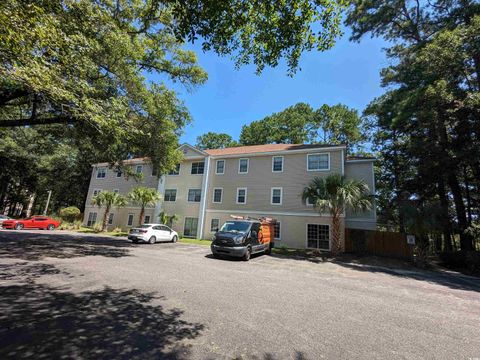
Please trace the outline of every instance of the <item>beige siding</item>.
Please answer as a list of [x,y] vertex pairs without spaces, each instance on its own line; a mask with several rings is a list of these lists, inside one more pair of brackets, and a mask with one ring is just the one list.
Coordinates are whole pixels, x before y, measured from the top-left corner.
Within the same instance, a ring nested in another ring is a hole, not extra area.
[[[120,194],[127,195],[134,187],[143,186],[156,189],[158,184],[158,180],[157,176],[152,176],[152,169],[150,164],[143,164],[143,178],[140,182],[131,177],[128,178],[123,175],[119,178],[114,170],[107,167],[105,167],[107,172],[105,178],[97,179],[97,167],[93,166],[86,206],[90,204],[93,196],[93,191],[96,189],[112,191],[117,188]],[[134,170],[136,165],[133,165]]]
[[[132,189],[138,186],[143,186],[157,189],[158,184],[158,180],[157,176],[152,176],[152,168],[150,164],[143,163],[137,163],[143,166],[143,180],[137,181],[131,177],[128,178],[123,175],[117,178],[117,173],[112,169],[105,166],[93,166],[89,189],[87,197],[84,219],[83,223],[86,225],[88,218],[88,212],[93,211],[97,211],[97,222],[101,222],[103,215],[103,209],[91,205],[94,190],[111,191],[118,189],[119,193],[126,196]],[[140,208],[134,204],[130,203],[127,208],[121,209],[112,209],[111,212],[114,213],[114,224],[108,228],[120,227],[125,228],[126,226],[128,213],[136,213],[134,225],[138,220],[138,216]],[[106,178],[97,179],[97,169],[102,167],[106,169]],[[147,207],[145,214],[150,215],[153,222],[153,207]],[[132,165],[134,170],[137,164]]]
[[191,175],[191,163],[201,161],[204,159],[186,159],[181,163],[180,168],[179,175],[165,175],[165,190],[170,189],[177,189],[176,202],[168,202],[162,201],[161,210],[170,215],[176,214],[179,218],[177,222],[173,224],[173,228],[182,235],[185,221],[185,217],[199,218],[200,202],[188,202],[188,189],[202,189],[203,179],[204,175]]
[[[120,228],[124,231],[126,231],[131,227],[127,226],[128,214],[134,214],[133,227],[137,226],[139,222],[140,208],[136,207],[129,207],[122,208],[112,208],[109,212],[114,214],[113,224],[106,227],[110,231],[116,228]],[[95,207],[90,205],[85,208],[84,225],[86,225],[88,220],[89,214],[91,212],[97,212],[97,223],[100,224],[102,223],[105,208]],[[146,208],[145,211],[145,215],[151,218],[150,222],[153,222],[153,208]]]
[[[275,246],[278,247],[283,246],[291,248],[306,248],[307,244],[307,224],[321,224],[330,226],[330,237],[331,235],[331,217],[315,216],[298,216],[276,215],[269,216],[280,222],[280,229],[281,235],[280,240],[275,240]],[[210,230],[211,222],[212,219],[219,219],[220,227],[226,221],[230,219],[229,214],[212,211],[208,211],[206,215],[204,233],[204,238],[209,239],[214,235]],[[257,219],[260,215],[253,213],[242,213],[243,216],[250,216]],[[342,230],[342,249],[344,246],[344,235]]]
[[[345,169],[345,174],[347,178],[355,179],[364,181],[368,186],[373,195],[374,189],[375,189],[373,167],[373,162],[346,162]],[[351,228],[370,229],[376,229],[376,222],[375,207],[374,205],[370,211],[360,212],[355,213],[351,211],[347,211],[346,225]]]
[[[272,172],[272,156],[250,156],[248,174],[238,174],[239,158],[225,158],[225,175],[215,175],[215,164],[217,159],[212,159],[212,165],[210,171],[210,182],[208,192],[207,209],[220,210],[228,210],[290,212],[298,212],[315,213],[314,209],[303,204],[301,198],[301,193],[304,187],[308,185],[309,181],[317,176],[323,177],[335,172],[342,173],[342,151],[329,151],[330,157],[330,171],[307,171],[307,153],[290,154],[284,155],[283,173]],[[282,187],[282,205],[271,205],[271,187]],[[239,187],[247,187],[247,204],[236,204],[236,194]],[[223,188],[223,200],[221,204],[213,203],[213,188]],[[324,153],[320,151],[311,153]]]

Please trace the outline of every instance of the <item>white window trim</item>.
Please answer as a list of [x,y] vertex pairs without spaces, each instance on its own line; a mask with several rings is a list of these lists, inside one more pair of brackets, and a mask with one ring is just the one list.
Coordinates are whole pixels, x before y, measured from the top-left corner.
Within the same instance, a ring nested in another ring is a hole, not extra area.
[[212,218],[210,222],[210,233],[215,233],[215,231],[212,231],[212,221],[214,220],[218,220],[218,230],[220,227],[220,219],[218,218]]
[[[142,223],[146,224],[145,223],[149,224],[151,219],[151,215],[144,215],[144,222]],[[146,218],[149,217],[149,221],[147,223]]]
[[[169,188],[167,189],[166,187],[164,194],[164,202],[173,203],[175,203],[177,201],[178,193],[178,189],[176,188]],[[169,201],[165,200],[165,192],[168,190],[175,190],[176,194],[175,192],[175,201],[167,200]]]
[[[196,188],[188,188],[187,191],[187,202],[190,203],[201,203],[202,195],[202,189]],[[190,201],[189,198],[189,194],[190,190],[200,190],[200,201]]]
[[[282,205],[283,201],[283,187],[272,187],[271,189],[270,204],[275,206],[276,205]],[[280,203],[274,203],[273,200],[273,194],[274,190],[280,190]]]
[[[201,161],[193,161],[191,164],[190,171],[190,175],[202,176],[204,175],[206,170],[205,167],[205,160]],[[193,164],[196,163],[201,163],[203,162],[204,164],[203,173],[192,173],[193,169]]]
[[[133,227],[134,225],[135,218],[135,214],[131,213],[127,214],[127,219],[126,226],[129,227]],[[132,215],[132,224],[130,225],[128,224],[130,215]]]
[[[95,211],[91,212],[89,212],[87,219],[87,226],[93,226],[97,223],[97,219],[98,213]],[[90,222],[89,217],[90,219],[90,215],[92,215],[92,220],[94,218],[96,218],[95,219],[92,224],[89,225],[88,223]],[[94,213],[96,215],[94,216],[93,215]]]
[[[331,165],[330,153],[322,152],[324,153],[311,153],[307,154],[307,171],[310,172],[315,172],[330,171]],[[309,163],[309,157],[316,155],[327,155],[328,157],[328,168],[324,169],[309,169],[308,165]]]
[[[93,189],[92,196],[92,198],[97,195],[102,191],[104,190],[102,189]],[[96,192],[97,194],[95,194]]]
[[[115,214],[113,213],[109,213],[107,223],[107,225],[113,225],[114,217],[115,219]],[[112,221],[110,221],[110,215],[112,215]]]
[[[238,189],[237,187],[236,196],[236,204],[245,205],[247,204],[247,195],[248,191],[246,187],[239,187]],[[241,203],[243,202],[238,202],[239,191],[241,190],[245,190],[245,202]]]
[[[96,179],[106,179],[107,175],[107,169],[103,167],[99,167],[98,169],[97,167],[96,175]],[[98,176],[99,174],[99,170],[100,170],[103,169],[105,170],[105,175],[104,177],[100,177]]]
[[282,236],[282,231],[283,233],[282,226],[282,222],[277,220],[276,222],[280,225],[280,229],[279,227],[280,230],[279,235],[280,235],[277,239],[277,236],[276,238],[274,233],[274,240],[281,240]]
[[[240,158],[238,162],[238,174],[248,174],[249,170],[249,158]],[[247,160],[247,170],[246,172],[242,172],[240,171],[241,165],[241,161],[243,160]]]
[[309,207],[313,208],[314,206],[314,204],[313,203],[309,203],[308,200],[310,199],[307,199],[306,202],[306,206]]
[[[223,188],[221,187],[217,187],[213,188],[213,190],[212,203],[219,204],[221,204],[223,201]],[[215,201],[215,190],[221,190],[221,200],[219,202]]]
[[[225,173],[225,169],[226,161],[223,159],[218,159],[220,160],[216,160],[215,165],[215,174],[218,175],[224,175]],[[217,172],[218,167],[217,166],[217,165],[219,161],[223,161],[223,172],[221,173]]]
[[[314,223],[310,222],[305,225],[305,231],[306,229],[305,236],[305,248],[308,249],[315,249],[323,251],[331,251],[332,237],[332,227],[330,224],[322,223]],[[329,228],[329,246],[328,250],[324,249],[314,248],[309,248],[308,245],[308,225],[321,225],[328,226]]]
[[[272,156],[272,172],[275,173],[283,173],[284,165],[284,156]],[[274,170],[274,159],[276,158],[281,158],[282,160],[282,169],[283,170],[279,171]]]
[[[135,168],[135,173],[138,174],[143,174],[143,165],[136,165]],[[140,172],[138,172],[138,168],[140,167]]]

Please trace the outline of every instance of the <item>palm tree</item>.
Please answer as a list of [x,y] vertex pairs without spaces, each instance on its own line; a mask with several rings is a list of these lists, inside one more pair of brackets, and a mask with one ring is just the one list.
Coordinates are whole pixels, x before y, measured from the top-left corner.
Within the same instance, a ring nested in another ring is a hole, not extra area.
[[128,202],[126,197],[119,194],[115,192],[109,191],[102,191],[92,198],[92,205],[95,205],[99,207],[105,206],[105,209],[103,217],[101,231],[105,231],[107,225],[107,221],[108,215],[112,206],[119,207],[126,206]]
[[304,203],[309,202],[313,203],[314,207],[321,213],[329,211],[332,217],[332,243],[331,252],[335,255],[341,251],[340,239],[341,235],[340,217],[347,208],[355,212],[371,209],[372,204],[371,195],[369,195],[369,187],[362,181],[351,179],[348,180],[343,176],[339,174],[332,174],[324,178],[315,177],[302,192],[302,199]]
[[139,225],[143,224],[144,215],[145,211],[145,207],[150,206],[155,206],[156,201],[160,200],[161,196],[159,192],[156,189],[143,187],[136,187],[129,193],[128,197],[135,203],[141,206],[139,221]]
[[159,215],[160,224],[161,223],[167,225],[171,227],[174,225],[172,224],[178,220],[178,216],[177,214],[169,215],[162,211]]

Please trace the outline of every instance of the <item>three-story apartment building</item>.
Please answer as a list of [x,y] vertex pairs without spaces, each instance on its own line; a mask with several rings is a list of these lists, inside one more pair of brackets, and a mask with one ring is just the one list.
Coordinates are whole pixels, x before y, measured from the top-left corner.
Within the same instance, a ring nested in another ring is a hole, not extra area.
[[[132,166],[134,171],[143,173],[143,180],[139,183],[109,169],[106,163],[93,165],[92,177],[85,212],[85,225],[90,226],[99,221],[103,211],[91,205],[91,199],[98,191],[109,190],[127,194],[134,186],[145,186],[155,188],[162,194],[162,200],[153,207],[146,209],[144,222],[158,222],[158,216],[162,211],[170,215],[175,214],[179,217],[172,227],[185,237],[208,238],[232,215],[275,218],[277,222],[275,229],[276,246],[281,245],[297,248],[309,248],[330,249],[331,219],[329,213],[321,214],[310,204],[303,204],[301,197],[302,191],[314,177],[337,173],[365,181],[373,193],[375,188],[373,166],[374,158],[347,158],[345,146],[275,144],[207,150],[203,151],[184,143],[181,147],[185,158],[177,169],[159,178],[153,174],[148,159],[132,159],[125,162],[128,166]],[[132,204],[124,208],[112,209],[108,221],[110,227],[128,228],[138,224],[140,209]],[[361,213],[346,212],[343,217],[342,227],[376,229],[376,214],[374,209]]]

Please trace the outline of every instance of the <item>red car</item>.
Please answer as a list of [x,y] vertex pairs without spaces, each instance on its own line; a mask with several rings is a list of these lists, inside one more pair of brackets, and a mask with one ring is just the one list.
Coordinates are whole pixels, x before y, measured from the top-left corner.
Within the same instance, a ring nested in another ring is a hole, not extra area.
[[25,219],[11,219],[3,221],[2,226],[5,229],[13,229],[20,230],[25,228],[26,229],[32,228],[41,229],[53,230],[59,226],[60,222],[48,217],[44,216],[35,216]]

